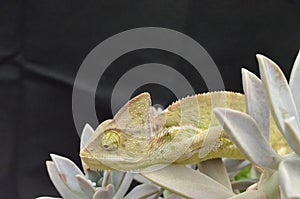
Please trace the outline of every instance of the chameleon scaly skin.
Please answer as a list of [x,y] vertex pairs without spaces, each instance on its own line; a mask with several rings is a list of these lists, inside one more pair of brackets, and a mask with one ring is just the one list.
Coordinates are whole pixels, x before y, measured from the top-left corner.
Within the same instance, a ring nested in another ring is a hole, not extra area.
[[[90,169],[103,170],[117,170],[124,171],[135,170],[145,168],[159,164],[189,164],[214,158],[232,158],[243,159],[242,155],[237,148],[225,134],[213,113],[213,107],[225,107],[244,112],[245,110],[245,102],[244,95],[238,93],[223,91],[193,95],[185,98],[173,103],[166,109],[157,115],[153,115],[151,108],[151,99],[149,93],[143,93],[132,99],[120,109],[113,119],[102,122],[96,130],[94,134],[84,148],[80,151],[80,156]],[[271,118],[270,131],[270,143],[273,148],[283,155],[291,151]]]

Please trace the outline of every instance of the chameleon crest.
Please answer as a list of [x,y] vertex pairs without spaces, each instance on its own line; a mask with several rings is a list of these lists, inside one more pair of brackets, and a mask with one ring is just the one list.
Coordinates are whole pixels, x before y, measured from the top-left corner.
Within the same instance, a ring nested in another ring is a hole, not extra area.
[[[102,122],[96,130],[94,134],[80,153],[82,159],[90,169],[99,170],[112,170],[129,171],[143,169],[157,165],[174,163],[177,164],[188,164],[214,158],[223,157],[243,159],[243,157],[236,147],[226,135],[222,128],[214,116],[212,111],[214,107],[225,107],[245,112],[245,100],[243,94],[221,91],[223,92],[216,92],[200,94],[184,98],[175,102],[158,114],[154,116],[151,106],[151,99],[149,93],[143,93],[132,99],[124,105],[112,119]],[[272,128],[274,132],[270,139],[272,145],[272,140],[276,142],[281,136],[277,129]],[[272,139],[273,134],[276,134],[276,140]]]

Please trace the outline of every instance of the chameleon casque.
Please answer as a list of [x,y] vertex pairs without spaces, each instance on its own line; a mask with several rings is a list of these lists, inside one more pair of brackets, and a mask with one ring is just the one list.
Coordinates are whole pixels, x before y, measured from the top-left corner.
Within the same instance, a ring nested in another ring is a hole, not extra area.
[[[244,159],[238,149],[230,140],[213,114],[213,107],[225,107],[240,111],[245,112],[245,98],[243,94],[225,91],[220,91],[194,95],[182,99],[175,102],[161,112],[155,115],[151,108],[151,99],[149,93],[143,93],[132,99],[124,105],[112,119],[102,122],[97,129],[84,148],[80,151],[80,156],[85,163],[85,166],[93,170],[114,170],[127,171],[138,170],[160,164],[189,164],[210,159],[227,157],[228,158]],[[277,128],[272,118],[270,120],[270,145],[281,155],[287,154],[290,150],[283,137]]]

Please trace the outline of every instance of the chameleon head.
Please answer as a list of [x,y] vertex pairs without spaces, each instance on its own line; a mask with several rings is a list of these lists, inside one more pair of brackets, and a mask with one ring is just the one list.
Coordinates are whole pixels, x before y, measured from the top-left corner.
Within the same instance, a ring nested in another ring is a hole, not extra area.
[[[157,125],[150,110],[151,102],[149,93],[142,93],[131,100],[122,107],[114,117],[113,119],[102,122],[96,130],[94,134],[85,146],[80,152],[80,156],[82,159],[90,169],[105,170],[131,171],[149,167],[158,164],[168,164],[178,157],[177,153],[172,152],[176,149],[181,150],[185,145],[177,141],[171,142],[174,136],[169,136],[168,133],[155,134],[153,137],[152,131],[154,123],[157,128],[162,124]],[[174,158],[174,154],[177,156]]]
[[151,103],[151,99],[149,93],[142,93],[129,101],[120,109],[113,119],[102,122],[96,130],[94,134],[82,150],[81,149],[80,156],[89,168],[101,170],[119,170],[124,171],[133,170],[142,166],[143,159],[147,151],[146,136],[149,123],[149,114]]
[[146,145],[146,140],[142,138],[135,137],[122,131],[117,129],[112,128],[100,132],[96,130],[95,134],[81,151],[80,156],[88,168],[95,170],[118,170],[123,171],[134,170],[136,165],[140,165],[139,162],[142,161]]

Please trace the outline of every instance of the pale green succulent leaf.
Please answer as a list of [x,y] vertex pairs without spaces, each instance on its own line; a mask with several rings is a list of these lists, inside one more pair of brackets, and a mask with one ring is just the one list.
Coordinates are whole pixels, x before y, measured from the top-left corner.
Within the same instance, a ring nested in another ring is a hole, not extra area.
[[244,190],[246,189],[257,182],[257,179],[245,179],[247,180],[242,180],[232,181],[232,188],[235,190]]
[[213,198],[217,199],[222,198],[227,198],[235,194],[221,184],[217,182],[211,178],[203,174],[202,173],[186,167],[182,165],[170,165],[162,169],[151,172],[141,174],[146,178],[156,184],[172,192],[184,197],[193,198]]
[[224,158],[224,160],[223,161],[225,166],[230,179],[234,179],[235,175],[242,169],[246,167],[250,164],[251,164],[248,160],[244,160],[232,159]]
[[273,175],[275,171],[272,169],[264,169],[264,170],[261,174],[258,184],[258,187],[260,187],[269,180],[269,178]]
[[124,172],[116,171],[112,171],[111,174],[111,182],[114,186],[116,190],[118,190],[122,183],[125,177],[126,173]]
[[122,198],[123,198],[126,193],[128,190],[133,180],[135,173],[129,173],[127,172],[123,180],[122,181],[121,185],[120,185],[118,190],[116,190],[116,192],[114,196],[115,199]]
[[104,170],[103,176],[102,187],[106,187],[108,184],[112,184],[111,173],[111,171],[106,170],[105,172]]
[[286,130],[287,137],[286,138],[291,148],[299,155],[300,155],[300,129],[299,124],[296,120],[295,117],[292,117],[287,119],[283,122],[285,122]]
[[76,175],[76,178],[78,182],[80,188],[83,194],[84,194],[86,198],[91,199],[92,199],[94,194],[96,190],[91,181],[90,181],[83,176],[79,175]]
[[88,141],[92,136],[94,132],[94,130],[87,122],[84,127],[81,135],[80,150],[82,150],[87,143]]
[[279,67],[274,62],[267,58],[261,55],[256,55],[259,63],[259,68],[263,84],[266,90],[272,113],[273,117],[279,128],[286,138],[284,120],[293,116],[298,120],[298,113],[296,107],[290,88],[286,79],[285,78],[283,73]]
[[102,176],[96,183],[96,186],[101,187],[102,186],[103,178]]
[[263,135],[259,127],[252,117],[244,113],[230,109],[224,108],[215,108],[214,112],[217,118],[221,124],[224,123],[223,127],[228,136],[239,149],[244,156],[249,160],[258,165],[262,167],[277,169],[281,158],[271,147]]
[[134,177],[134,181],[135,180],[140,183],[150,183],[150,181],[141,175],[140,174],[136,174]]
[[[172,195],[173,193],[174,195],[174,193],[166,189],[164,189],[163,194],[164,199],[165,198]],[[176,194],[175,193],[175,195],[176,195]]]
[[258,191],[247,191],[232,197],[229,199],[267,199],[267,197],[263,191],[262,191],[256,190]]
[[87,169],[86,168],[85,173],[86,177],[93,182],[97,183],[102,176],[102,173],[99,171],[94,171]]
[[168,196],[164,199],[187,199],[183,197],[176,194],[172,194]]
[[294,158],[292,159],[286,159],[284,160],[280,163],[279,170],[280,186],[282,194],[285,197],[282,199],[300,199],[300,158]]
[[125,179],[126,173],[127,172],[113,171],[104,171],[104,174],[102,182],[102,187],[106,187],[109,184],[113,184],[116,191],[117,190],[118,190],[122,184]]
[[300,49],[299,52],[293,66],[292,72],[291,72],[289,84],[291,89],[298,112],[298,116],[300,116]]
[[50,154],[51,157],[63,182],[65,183],[68,188],[74,192],[79,193],[81,193],[79,185],[76,179],[76,175],[84,175],[81,171],[72,161],[67,158],[58,155],[52,154]]
[[243,91],[244,89],[246,103],[247,107],[247,112],[257,123],[266,139],[269,141],[270,117],[270,112],[269,110],[267,98],[260,79],[255,75],[249,71],[245,69],[242,69]]
[[265,169],[258,184],[258,190],[264,191],[267,197],[267,198],[274,199],[280,199],[279,179],[278,171],[274,171],[266,169]]
[[68,185],[67,187],[66,185],[61,178],[60,174],[57,169],[53,161],[47,161],[46,164],[48,173],[51,180],[57,190],[64,199],[81,199],[80,196],[77,195],[69,189]]
[[[202,162],[199,163],[199,171],[205,174],[218,182],[223,185],[228,189],[232,191],[232,187],[230,181],[230,180],[223,162],[221,158],[215,158],[217,159],[213,159]],[[219,172],[216,172],[217,171]]]
[[128,199],[145,198],[149,198],[151,196],[159,194],[160,188],[152,184],[142,184],[137,186],[133,189],[132,189],[130,193],[126,195],[127,196],[123,199]]
[[[84,126],[80,139],[81,139],[80,144],[80,150],[82,150],[87,143],[88,141],[92,136],[94,132],[94,130],[88,123]],[[84,169],[84,164],[83,160],[81,160],[81,164]]]
[[113,185],[111,184],[108,185],[104,188],[101,187],[97,189],[96,193],[94,194],[93,199],[112,199],[114,195],[115,190]]

